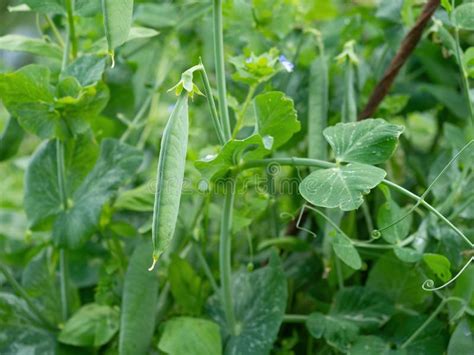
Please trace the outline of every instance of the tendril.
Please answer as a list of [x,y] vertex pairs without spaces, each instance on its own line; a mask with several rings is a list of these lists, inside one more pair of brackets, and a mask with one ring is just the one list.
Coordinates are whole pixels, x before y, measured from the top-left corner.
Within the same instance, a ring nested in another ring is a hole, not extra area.
[[[411,207],[407,212],[407,213],[390,224],[378,230],[379,233],[390,228],[404,220],[407,217],[422,203],[429,192],[430,192],[434,185],[439,179],[447,170],[459,157],[470,145],[474,143],[474,140],[472,140],[465,145],[464,145],[462,149],[450,160],[436,177],[431,183],[425,191],[420,197],[414,206]],[[375,230],[371,233],[373,233],[377,230]]]
[[301,209],[300,211],[296,225],[297,228],[301,230],[305,231],[311,235],[315,238],[318,236],[312,231],[300,225],[303,214],[304,214],[305,208],[308,208],[316,211],[316,210],[312,208],[305,203]]
[[422,288],[426,291],[434,291],[439,290],[446,287],[456,280],[465,270],[470,264],[474,259],[474,257],[472,257],[455,276],[450,280],[446,283],[438,287],[433,287],[436,285],[435,284],[434,280],[430,279],[424,281],[422,285]]

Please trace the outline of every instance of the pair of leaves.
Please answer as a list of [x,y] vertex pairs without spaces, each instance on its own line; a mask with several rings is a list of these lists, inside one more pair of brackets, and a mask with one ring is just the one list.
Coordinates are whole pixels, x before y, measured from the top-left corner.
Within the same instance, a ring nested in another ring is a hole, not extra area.
[[[236,335],[226,335],[225,353],[234,354],[247,354],[251,355],[264,354],[270,352],[273,343],[276,339],[285,311],[287,299],[287,283],[280,261],[274,252],[272,253],[268,266],[250,273],[243,271],[233,276],[232,285],[232,290],[234,309],[238,331]],[[219,294],[211,298],[210,311],[218,323],[225,329],[226,325],[225,318],[219,302]],[[230,333],[226,330],[226,334]]]
[[[404,127],[388,123],[381,119],[368,119],[357,123],[340,123],[324,130],[324,136],[331,146],[335,154],[337,166],[329,169],[317,170],[304,179],[300,185],[300,193],[307,201],[317,206],[329,208],[337,207],[344,211],[356,210],[363,202],[363,196],[382,181],[386,175],[385,171],[371,165],[382,163],[390,157],[395,149],[400,135]],[[341,162],[347,162],[347,165],[341,165]]]
[[293,101],[287,97],[281,92],[268,92],[257,96],[254,100],[254,107],[256,115],[256,128],[254,134],[242,140],[233,139],[226,143],[216,155],[211,155],[196,162],[195,165],[201,172],[206,179],[213,180],[225,176],[230,169],[246,161],[254,159],[259,159],[271,153],[272,151],[286,143],[294,134],[300,130],[300,124],[297,117]]
[[69,208],[65,210],[60,197],[60,191],[58,181],[58,174],[56,141],[51,140],[40,146],[33,156],[26,173],[25,208],[31,228],[53,222],[53,238],[56,244],[72,248],[76,248],[96,231],[102,207],[116,189],[126,180],[132,176],[141,163],[142,157],[140,152],[136,149],[112,139],[104,139],[101,144],[100,155],[93,169],[84,177],[95,160],[96,150],[94,144],[83,138],[66,146],[65,156],[66,170],[66,191],[69,202]]
[[108,101],[109,93],[106,85],[100,82],[95,85],[82,86],[78,80],[71,76],[61,79],[54,91],[50,83],[50,72],[48,68],[38,65],[28,65],[12,73],[0,74],[0,94],[5,106],[11,114],[17,118],[19,123],[25,130],[42,138],[67,137],[83,133],[89,128],[88,120],[100,113]]
[[305,325],[312,336],[318,339],[322,337],[331,345],[342,351],[347,351],[351,342],[355,340],[360,330],[366,330],[375,329],[386,323],[390,318],[393,313],[393,307],[390,301],[387,297],[380,293],[370,289],[356,286],[357,287],[345,288],[337,293],[333,304],[327,316],[317,312],[310,315]]

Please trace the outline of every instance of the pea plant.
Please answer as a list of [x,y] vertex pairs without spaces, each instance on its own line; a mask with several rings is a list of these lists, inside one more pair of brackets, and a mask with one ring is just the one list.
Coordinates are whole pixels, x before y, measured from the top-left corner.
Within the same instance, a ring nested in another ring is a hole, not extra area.
[[[280,0],[144,1],[22,0],[10,5],[4,14],[6,35],[0,36],[0,88],[2,133],[0,137],[0,354],[312,354],[470,354],[474,348],[474,102],[471,81],[474,77],[474,3],[469,1],[332,1]],[[13,24],[23,24],[31,33],[18,35]]]

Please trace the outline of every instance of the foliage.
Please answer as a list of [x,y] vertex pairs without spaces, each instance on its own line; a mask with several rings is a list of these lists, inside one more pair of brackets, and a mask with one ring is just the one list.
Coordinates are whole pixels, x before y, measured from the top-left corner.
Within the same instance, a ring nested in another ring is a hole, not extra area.
[[473,80],[474,76],[474,2],[443,0],[389,92],[374,92],[384,97],[373,118],[357,120],[403,40],[422,12],[426,1],[266,0],[161,1],[137,0],[18,0],[0,15],[0,98],[0,354],[8,354],[279,354],[466,354],[474,348],[474,140]]

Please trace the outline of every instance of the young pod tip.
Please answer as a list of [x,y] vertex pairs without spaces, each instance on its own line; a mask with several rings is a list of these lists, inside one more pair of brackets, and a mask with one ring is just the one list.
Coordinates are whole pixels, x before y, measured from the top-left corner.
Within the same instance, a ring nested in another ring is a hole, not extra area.
[[149,269],[148,267],[148,271],[153,271],[157,262],[159,258],[158,256],[154,255],[153,256],[153,261],[151,266],[150,267]]

